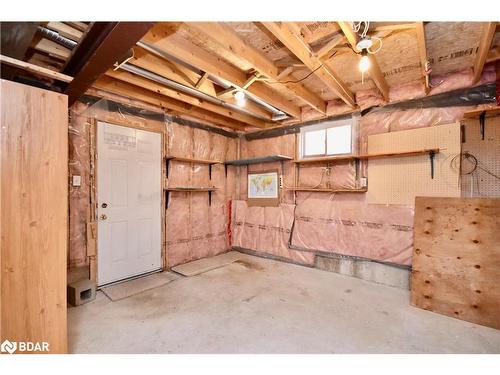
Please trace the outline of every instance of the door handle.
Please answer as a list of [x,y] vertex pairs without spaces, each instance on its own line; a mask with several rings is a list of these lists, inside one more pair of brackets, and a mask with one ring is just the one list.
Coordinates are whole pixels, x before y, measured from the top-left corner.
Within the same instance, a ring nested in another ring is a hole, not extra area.
[[100,215],[100,220],[106,220],[107,219],[107,215],[103,214]]

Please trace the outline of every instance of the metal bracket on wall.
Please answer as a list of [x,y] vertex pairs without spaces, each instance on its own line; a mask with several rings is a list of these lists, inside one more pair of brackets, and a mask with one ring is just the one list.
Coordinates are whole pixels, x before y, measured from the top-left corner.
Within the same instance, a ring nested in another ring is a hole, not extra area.
[[430,161],[431,175],[431,179],[434,179],[434,167],[435,151],[430,151],[429,154]]
[[480,131],[481,135],[481,139],[484,140],[485,134],[485,123],[486,111],[484,111],[479,115]]
[[168,158],[166,158],[166,176],[167,180],[169,178],[170,164],[170,159]]

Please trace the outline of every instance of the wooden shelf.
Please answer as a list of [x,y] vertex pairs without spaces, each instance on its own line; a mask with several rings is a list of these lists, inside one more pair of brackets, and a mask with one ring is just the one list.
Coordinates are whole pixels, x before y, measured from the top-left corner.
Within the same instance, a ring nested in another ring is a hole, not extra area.
[[348,155],[350,156],[339,156],[323,157],[311,158],[301,159],[297,159],[293,160],[293,163],[300,164],[309,164],[326,162],[347,161],[352,161],[356,159],[356,157],[352,155]]
[[437,149],[426,149],[407,151],[403,152],[383,153],[357,155],[356,158],[362,160],[391,157],[402,157],[417,156],[431,153],[435,154],[440,152],[439,148]]
[[416,150],[401,152],[382,153],[370,154],[366,154],[343,156],[336,156],[328,157],[312,158],[293,160],[294,163],[299,164],[307,164],[318,163],[327,162],[325,163],[340,161],[345,161],[366,160],[379,158],[394,157],[404,157],[415,156],[433,153],[434,154],[439,153],[439,149],[423,149],[419,150]]
[[167,210],[169,206],[170,196],[171,191],[172,192],[188,192],[192,193],[197,192],[208,192],[208,198],[209,206],[211,206],[212,198],[212,194],[213,192],[218,190],[217,188],[213,187],[187,187],[179,186],[177,187],[168,187],[164,188],[165,194],[165,206]]
[[322,188],[300,187],[294,187],[290,188],[285,188],[284,190],[298,191],[307,192],[319,192],[338,193],[366,193],[367,189],[366,188],[360,189],[340,189]]
[[221,161],[204,159],[190,158],[184,157],[170,156],[166,156],[165,159],[168,160],[173,160],[181,162],[191,163],[206,164],[213,165],[218,164],[222,164],[223,162]]
[[282,155],[269,155],[271,156],[260,157],[247,159],[243,159],[231,160],[224,162],[224,164],[229,165],[246,165],[264,163],[268,162],[281,161],[289,161],[293,159],[294,158]]
[[464,112],[464,113],[463,117],[467,119],[478,119],[484,111],[486,117],[491,117],[500,115],[500,107],[496,106],[496,107],[480,109],[469,111]]
[[169,191],[188,192],[208,192],[217,191],[218,189],[214,187],[168,187],[163,190]]

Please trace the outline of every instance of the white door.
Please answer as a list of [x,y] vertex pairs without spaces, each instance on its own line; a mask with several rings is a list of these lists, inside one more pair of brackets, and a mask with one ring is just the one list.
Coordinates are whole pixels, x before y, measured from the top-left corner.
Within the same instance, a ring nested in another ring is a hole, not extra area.
[[161,268],[161,134],[99,122],[97,138],[97,197],[98,207],[97,211],[98,229],[98,285],[103,285],[159,269]]

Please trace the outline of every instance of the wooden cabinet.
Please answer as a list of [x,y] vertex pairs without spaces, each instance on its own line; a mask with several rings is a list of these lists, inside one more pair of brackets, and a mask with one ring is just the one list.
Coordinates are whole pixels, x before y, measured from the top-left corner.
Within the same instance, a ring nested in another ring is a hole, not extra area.
[[65,353],[67,348],[66,266],[67,252],[68,196],[68,117],[67,96],[1,79],[0,87],[1,103],[0,146],[0,286],[1,291],[0,306],[0,342],[48,342],[50,353]]

